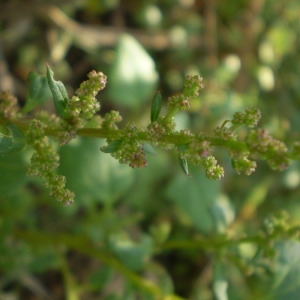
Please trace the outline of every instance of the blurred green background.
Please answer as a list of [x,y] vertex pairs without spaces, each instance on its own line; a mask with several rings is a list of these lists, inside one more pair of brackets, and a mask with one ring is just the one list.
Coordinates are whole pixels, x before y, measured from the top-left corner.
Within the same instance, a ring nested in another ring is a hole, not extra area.
[[[285,172],[275,173],[262,163],[251,177],[233,174],[227,153],[220,151],[215,154],[225,168],[225,178],[217,182],[206,179],[201,169],[190,167],[191,178],[183,174],[174,153],[157,150],[156,155],[148,155],[148,168],[135,170],[119,164],[110,156],[98,151],[104,140],[78,138],[60,149],[61,161],[59,172],[67,176],[68,187],[77,193],[75,205],[64,207],[50,198],[38,179],[25,176],[31,150],[0,158],[0,300],[25,299],[106,299],[169,299],[223,300],[254,299],[300,299],[300,244],[297,237],[286,234],[290,227],[299,224],[300,208],[300,180],[299,163],[294,163]],[[300,4],[298,0],[164,0],[160,1],[150,0],[46,0],[0,0],[0,90],[12,90],[23,106],[26,96],[27,74],[33,70],[44,75],[47,62],[55,72],[56,78],[64,82],[71,95],[92,68],[108,75],[108,87],[98,96],[102,114],[112,109],[120,111],[124,120],[121,126],[132,120],[144,128],[149,122],[151,98],[160,89],[166,104],[167,97],[181,91],[185,75],[199,74],[204,77],[205,88],[194,102],[191,112],[177,115],[178,129],[189,128],[194,132],[210,132],[239,110],[257,105],[263,116],[260,125],[268,129],[276,138],[285,140],[288,145],[299,138],[300,116]],[[48,102],[42,108],[53,112],[52,104]]]

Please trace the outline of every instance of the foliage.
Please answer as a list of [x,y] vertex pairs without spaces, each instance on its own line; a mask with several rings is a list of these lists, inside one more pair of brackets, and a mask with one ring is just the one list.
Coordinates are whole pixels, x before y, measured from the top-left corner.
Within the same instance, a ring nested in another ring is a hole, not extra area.
[[[29,43],[20,46],[19,61],[12,57],[13,64],[20,65],[27,70],[40,70],[41,75],[33,71],[28,74],[26,92],[17,96],[6,91],[0,93],[0,298],[14,294],[21,298],[94,299],[297,299],[299,292],[299,176],[300,143],[297,129],[299,125],[298,99],[300,92],[298,82],[297,24],[297,1],[274,2],[230,1],[226,4],[217,4],[212,1],[142,1],[138,3],[94,0],[54,5],[54,0],[47,6],[42,4],[36,11],[34,22],[41,22],[49,29],[50,53],[44,53],[34,42],[42,30],[30,31]],[[121,10],[129,30],[107,46],[107,32],[114,38],[115,31],[113,26],[97,33],[91,25],[81,25],[80,20],[97,24],[100,15],[107,21],[112,12],[117,20]],[[104,72],[90,71],[87,79],[70,72],[72,63],[80,69],[77,49],[84,58],[85,70],[99,69]],[[3,22],[3,40],[8,30]],[[4,11],[11,11],[8,3]],[[45,67],[45,57],[50,66]],[[74,91],[70,86],[80,86]]]

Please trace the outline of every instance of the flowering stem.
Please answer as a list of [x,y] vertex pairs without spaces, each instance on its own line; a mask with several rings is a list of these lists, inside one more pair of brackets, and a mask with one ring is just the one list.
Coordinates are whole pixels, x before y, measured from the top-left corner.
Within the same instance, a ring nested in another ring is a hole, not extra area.
[[[136,135],[138,140],[146,142],[154,142],[152,143],[160,142],[169,143],[175,145],[180,145],[187,144],[193,141],[197,137],[193,136],[185,136],[178,132],[170,134],[163,135],[155,139],[147,134],[147,132],[141,132]],[[125,136],[125,132],[121,129],[116,130],[110,129],[83,128],[77,131],[78,136],[91,137],[95,137],[109,139],[119,139]],[[200,140],[205,140],[210,142],[212,146],[217,146],[227,148],[231,150],[247,150],[247,145],[242,141],[232,141],[220,138],[211,137],[203,135]],[[50,135],[55,135],[54,131],[46,132]]]

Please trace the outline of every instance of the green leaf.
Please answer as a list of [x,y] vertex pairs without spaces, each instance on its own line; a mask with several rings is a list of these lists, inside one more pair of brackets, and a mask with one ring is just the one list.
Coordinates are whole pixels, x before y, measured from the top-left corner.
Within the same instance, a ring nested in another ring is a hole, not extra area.
[[158,118],[161,110],[162,104],[162,97],[160,92],[158,92],[154,95],[151,108],[151,122],[153,122],[157,121]]
[[158,149],[158,155],[147,155],[148,164],[149,165],[145,168],[134,169],[135,180],[135,184],[134,189],[131,189],[126,198],[126,203],[135,209],[144,211],[149,214],[156,213],[160,212],[162,208],[162,203],[165,203],[165,198],[163,194],[162,189],[164,189],[164,184],[162,187],[162,182],[165,182],[166,178],[170,175],[170,169],[172,169],[172,165],[170,163],[168,153],[165,152]]
[[110,248],[124,265],[130,269],[136,271],[141,269],[144,265],[152,253],[153,249],[153,245],[151,237],[145,234],[141,237],[138,243],[136,243],[131,240],[126,236],[123,236],[119,234],[118,235],[110,236],[109,243]]
[[55,81],[53,75],[54,77],[54,72],[51,70],[49,66],[47,66],[47,81],[53,97],[55,107],[58,114],[60,116],[64,118],[68,118],[69,114],[66,112],[66,108],[68,100],[68,95],[66,89],[64,85],[61,81]]
[[67,177],[67,188],[75,192],[76,196],[76,202],[82,204],[89,205],[97,202],[111,203],[117,200],[132,186],[134,179],[134,174],[132,169],[125,165],[120,165],[115,159],[96,150],[103,146],[103,141],[91,138],[77,138],[67,145],[60,149],[61,164],[60,162],[59,172]]
[[119,149],[120,149],[122,142],[122,140],[115,140],[111,142],[108,145],[100,147],[100,150],[104,153],[112,153],[118,150]]
[[216,300],[229,300],[227,292],[228,286],[228,282],[226,278],[225,273],[226,268],[222,263],[217,261],[214,266],[213,269],[213,290],[215,297]]
[[112,66],[109,76],[110,79],[108,87],[108,92],[113,101],[117,104],[120,104],[132,109],[137,108],[144,102],[148,101],[154,91],[158,77],[153,60],[145,50],[132,36],[126,35],[122,35],[119,41],[116,49],[115,60]]
[[23,108],[23,113],[27,113],[31,111],[38,106],[41,105],[51,98],[51,90],[50,90],[48,85],[46,76],[42,75],[40,75],[34,72],[30,72],[28,75],[28,91],[26,97],[26,102],[24,107]]
[[155,155],[156,155],[156,151],[155,150],[150,143],[144,143],[143,146],[143,151],[148,154]]
[[10,196],[18,191],[18,190],[24,183],[28,181],[28,178],[26,174],[26,169],[27,165],[24,158],[24,152],[20,152],[18,153],[14,153],[10,155],[6,156],[0,156],[0,197]]
[[178,211],[182,220],[186,220],[199,230],[203,232],[212,232],[215,228],[215,222],[212,213],[212,209],[219,196],[220,190],[220,182],[207,179],[201,170],[195,170],[193,173],[193,177],[189,177],[179,172],[172,180],[167,188],[166,193],[169,198],[176,203],[179,209]]
[[211,214],[214,220],[214,226],[217,232],[220,233],[224,233],[229,225],[234,221],[235,215],[233,208],[227,196],[223,194],[221,194],[214,202],[211,207]]
[[25,144],[25,138],[22,132],[13,124],[8,124],[6,128],[7,130],[7,134],[0,133],[0,155],[7,155],[20,151],[24,148]]
[[292,300],[298,300],[300,293],[300,241],[282,241],[277,244],[275,248],[278,252],[278,264],[275,273],[275,278],[274,297],[271,299],[278,300],[283,300],[287,299]]
[[189,170],[188,167],[187,159],[184,157],[180,157],[182,156],[178,155],[178,158],[180,166],[185,175],[190,176]]
[[100,267],[102,268],[96,269],[96,271],[92,273],[91,273],[88,283],[89,288],[93,290],[94,291],[100,291],[106,288],[104,287],[109,285],[110,281],[114,279],[113,274],[113,270],[110,268],[104,265]]

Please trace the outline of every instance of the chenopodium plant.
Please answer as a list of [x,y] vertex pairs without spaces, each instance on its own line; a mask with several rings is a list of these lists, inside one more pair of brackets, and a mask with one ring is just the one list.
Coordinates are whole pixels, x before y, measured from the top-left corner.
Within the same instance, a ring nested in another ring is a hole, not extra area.
[[[208,134],[200,132],[194,134],[188,130],[176,131],[174,116],[179,111],[189,110],[191,106],[191,100],[198,96],[203,86],[203,79],[198,75],[186,77],[182,93],[168,98],[165,112],[162,114],[162,96],[158,91],[153,98],[148,127],[139,129],[134,123],[128,123],[121,129],[117,125],[122,119],[118,111],[110,111],[103,116],[99,116],[100,105],[96,98],[97,93],[106,87],[107,77],[101,72],[91,71],[88,75],[88,79],[82,83],[73,96],[69,97],[63,83],[54,79],[54,74],[48,65],[46,76],[40,76],[34,73],[29,73],[29,82],[28,95],[25,105],[22,109],[18,107],[17,100],[10,92],[1,92],[0,97],[0,155],[8,155],[13,152],[19,151],[26,146],[32,147],[33,152],[27,174],[40,176],[53,197],[64,204],[69,206],[74,200],[75,194],[66,188],[66,178],[56,173],[56,169],[59,165],[59,156],[56,150],[58,145],[65,145],[77,136],[86,136],[106,139],[108,144],[100,148],[102,152],[109,153],[121,163],[129,164],[131,168],[139,168],[147,166],[146,152],[154,146],[177,152],[179,164],[186,175],[189,175],[188,162],[203,167],[208,178],[213,179],[221,179],[224,175],[224,170],[213,154],[216,148],[223,148],[227,150],[232,162],[233,169],[239,174],[250,175],[256,170],[257,160],[265,160],[273,170],[284,170],[292,160],[300,160],[300,143],[296,141],[290,151],[283,142],[271,136],[268,131],[257,127],[261,114],[257,108],[249,108],[242,112],[235,113],[232,119],[228,120]],[[34,108],[49,98],[49,87],[51,92],[56,111],[56,115],[43,111],[32,112]],[[238,130],[242,127],[248,129],[240,135]]]

